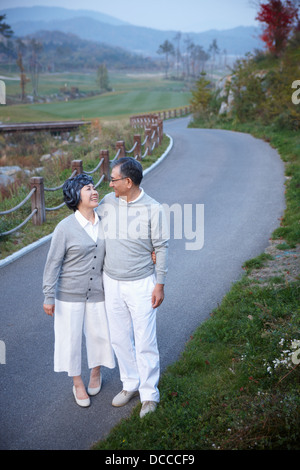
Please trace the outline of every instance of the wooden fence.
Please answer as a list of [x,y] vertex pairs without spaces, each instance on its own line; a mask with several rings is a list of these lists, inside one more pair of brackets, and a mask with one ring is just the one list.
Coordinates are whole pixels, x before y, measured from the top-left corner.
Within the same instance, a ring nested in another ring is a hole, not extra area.
[[[137,115],[130,120],[132,126],[136,128],[143,128],[144,136],[143,143],[141,134],[135,134],[133,147],[127,151],[125,147],[125,141],[117,141],[115,146],[116,148],[116,154],[111,161],[108,150],[100,150],[99,158],[99,162],[95,168],[91,171],[84,171],[82,160],[73,160],[71,163],[71,174],[70,178],[82,173],[91,175],[99,170],[100,174],[100,178],[95,185],[96,188],[104,181],[109,181],[110,175],[110,167],[115,160],[125,156],[131,156],[138,160],[143,160],[147,155],[151,155],[155,147],[157,147],[161,144],[163,136],[163,122],[158,115],[144,115],[140,120]],[[44,178],[37,176],[30,179],[31,190],[24,200],[12,209],[0,212],[0,215],[5,216],[19,209],[31,198],[31,214],[20,224],[11,230],[0,233],[0,236],[10,235],[21,228],[32,219],[33,225],[42,225],[46,220],[46,212],[58,210],[66,204],[63,202],[58,206],[50,208],[45,206],[45,192],[61,190],[64,184],[57,187],[47,189],[44,185]]]

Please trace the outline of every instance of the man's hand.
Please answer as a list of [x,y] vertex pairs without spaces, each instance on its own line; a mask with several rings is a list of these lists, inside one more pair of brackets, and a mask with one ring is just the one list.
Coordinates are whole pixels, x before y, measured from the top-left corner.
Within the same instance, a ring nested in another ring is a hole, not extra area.
[[55,305],[49,304],[43,304],[43,308],[46,314],[50,316],[53,316],[55,308]]
[[164,284],[156,284],[152,294],[152,307],[155,308],[159,307],[160,306],[164,299]]

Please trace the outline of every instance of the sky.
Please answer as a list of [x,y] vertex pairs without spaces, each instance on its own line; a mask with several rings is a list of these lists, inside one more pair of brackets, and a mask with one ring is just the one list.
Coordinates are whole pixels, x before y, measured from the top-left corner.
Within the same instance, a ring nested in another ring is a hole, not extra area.
[[259,26],[255,20],[257,9],[254,5],[256,0],[145,0],[51,0],[0,0],[0,9],[33,6],[58,6],[70,9],[83,9],[99,11],[130,23],[137,26],[143,26],[163,30],[174,30],[184,32],[197,32],[206,31],[210,29],[229,29],[238,26]]

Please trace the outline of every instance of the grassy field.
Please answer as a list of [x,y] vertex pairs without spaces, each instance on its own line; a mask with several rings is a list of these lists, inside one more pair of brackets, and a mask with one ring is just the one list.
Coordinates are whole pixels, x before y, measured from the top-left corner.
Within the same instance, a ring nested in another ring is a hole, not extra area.
[[[113,91],[111,92],[82,99],[59,102],[55,100],[49,103],[21,104],[10,106],[0,106],[0,120],[14,122],[72,119],[89,119],[96,118],[115,119],[136,114],[175,108],[188,105],[191,95],[186,89],[184,83],[179,81],[166,80],[159,74],[116,73],[110,74],[110,85]],[[76,87],[82,92],[97,92],[96,75],[91,73],[82,74],[63,73],[59,74],[46,74],[40,76],[39,92],[40,96],[50,96],[56,93],[63,87],[69,88]],[[17,74],[8,74],[0,70],[0,76],[10,76],[10,80],[5,80],[7,96],[16,96],[20,94],[20,88]],[[30,81],[26,87],[27,95],[31,93]]]

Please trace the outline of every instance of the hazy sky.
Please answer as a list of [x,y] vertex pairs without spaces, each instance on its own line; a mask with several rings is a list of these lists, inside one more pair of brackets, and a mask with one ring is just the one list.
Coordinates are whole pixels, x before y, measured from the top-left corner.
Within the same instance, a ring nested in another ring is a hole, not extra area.
[[135,0],[34,0],[0,0],[0,9],[39,5],[44,6],[59,6],[71,9],[86,9],[99,11],[110,15],[138,26],[144,26],[164,30],[176,30],[184,32],[198,32],[213,29],[228,29],[242,25],[242,26],[257,25],[255,18],[257,12],[252,0]]

